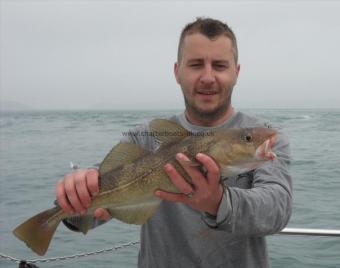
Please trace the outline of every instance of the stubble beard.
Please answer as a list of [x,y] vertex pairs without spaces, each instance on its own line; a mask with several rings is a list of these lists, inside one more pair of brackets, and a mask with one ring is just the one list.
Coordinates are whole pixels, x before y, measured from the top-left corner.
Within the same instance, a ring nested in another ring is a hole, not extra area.
[[228,110],[231,105],[231,101],[232,89],[230,89],[230,93],[228,97],[224,99],[224,101],[212,110],[208,110],[202,109],[196,105],[195,104],[194,102],[189,101],[187,97],[184,94],[185,105],[186,109],[190,116],[191,116],[197,119],[209,123],[207,122],[215,121],[221,118],[226,114]]

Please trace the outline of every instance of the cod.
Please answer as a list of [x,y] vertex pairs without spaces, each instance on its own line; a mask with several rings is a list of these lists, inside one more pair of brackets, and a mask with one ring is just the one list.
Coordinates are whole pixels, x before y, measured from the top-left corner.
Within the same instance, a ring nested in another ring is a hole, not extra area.
[[[164,119],[155,119],[150,122],[149,127],[150,132],[159,145],[158,149],[154,152],[148,151],[136,144],[128,143],[119,143],[112,149],[99,166],[99,193],[94,197],[86,215],[81,216],[82,220],[78,227],[85,235],[91,227],[94,219],[93,215],[95,208],[108,208],[112,217],[129,224],[143,224],[152,216],[161,202],[159,198],[155,197],[154,192],[158,189],[174,193],[178,192],[163,169],[166,163],[171,163],[190,184],[191,180],[182,167],[183,164],[195,166],[204,172],[204,167],[194,159],[197,153],[203,153],[210,156],[218,165],[222,176],[232,176],[255,169],[264,162],[275,158],[275,154],[271,149],[277,134],[276,129],[266,128],[233,128],[203,133],[191,133],[175,122]],[[44,256],[57,227],[62,220],[75,217],[75,215],[63,211],[57,204],[55,207],[44,211],[32,217],[20,225],[13,231],[14,235],[23,241],[37,254]],[[180,164],[174,157],[179,152],[184,153],[190,160]]]

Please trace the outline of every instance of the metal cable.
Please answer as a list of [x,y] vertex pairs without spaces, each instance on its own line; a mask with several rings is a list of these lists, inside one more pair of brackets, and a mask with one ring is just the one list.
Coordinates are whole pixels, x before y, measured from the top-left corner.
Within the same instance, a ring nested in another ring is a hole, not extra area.
[[[128,247],[136,245],[140,243],[139,241],[134,241],[123,244],[117,245],[112,247],[99,250],[90,252],[86,252],[72,255],[49,258],[41,259],[36,259],[24,260],[25,262],[30,263],[45,263],[64,260],[73,259],[90,256],[97,255],[114,251]],[[20,263],[24,261],[22,259],[18,259],[11,256],[5,255],[7,254],[0,253],[0,258],[2,258],[16,263]]]

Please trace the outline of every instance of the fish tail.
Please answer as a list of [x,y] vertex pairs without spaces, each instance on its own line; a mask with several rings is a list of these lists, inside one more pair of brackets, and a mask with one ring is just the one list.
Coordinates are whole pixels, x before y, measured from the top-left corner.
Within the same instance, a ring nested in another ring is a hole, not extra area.
[[62,218],[58,215],[61,211],[60,207],[55,207],[51,209],[46,210],[34,216],[23,223],[16,228],[13,232],[15,236],[26,243],[26,245],[39,255],[44,255],[48,248],[51,240]]

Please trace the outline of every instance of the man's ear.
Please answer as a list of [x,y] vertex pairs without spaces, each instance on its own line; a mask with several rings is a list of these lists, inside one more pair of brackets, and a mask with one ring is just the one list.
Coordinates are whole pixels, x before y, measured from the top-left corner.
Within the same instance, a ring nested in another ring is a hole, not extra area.
[[237,64],[236,71],[237,69],[237,77],[239,75],[240,69],[240,64]]
[[180,63],[176,62],[174,64],[174,74],[177,82],[179,85],[179,78],[178,74],[179,70],[178,72],[179,68],[179,64]]

